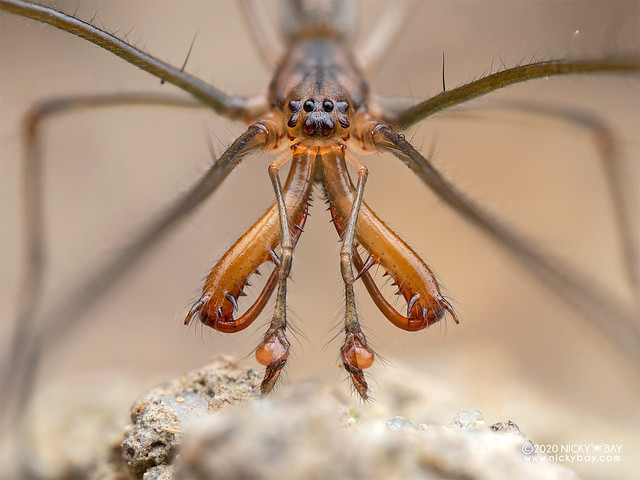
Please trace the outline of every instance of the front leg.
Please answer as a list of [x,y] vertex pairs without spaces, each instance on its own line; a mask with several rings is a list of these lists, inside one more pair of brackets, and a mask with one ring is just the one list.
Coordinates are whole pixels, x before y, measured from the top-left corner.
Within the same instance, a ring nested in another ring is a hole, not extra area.
[[396,127],[403,130],[441,111],[480,97],[494,91],[508,86],[538,78],[545,78],[556,75],[569,75],[595,73],[637,74],[640,69],[640,65],[636,58],[613,58],[602,60],[553,60],[536,62],[511,68],[491,74],[451,90],[446,90],[435,96],[399,112],[392,112],[383,116],[383,120]]
[[254,121],[262,114],[268,110],[268,104],[265,97],[245,98],[230,96],[184,71],[166,63],[131,45],[127,42],[94,25],[49,7],[21,0],[0,0],[0,9],[47,24],[87,40],[110,52],[137,67],[161,79],[176,86],[194,97],[203,104],[208,106],[220,115],[230,119],[243,120],[249,122]]

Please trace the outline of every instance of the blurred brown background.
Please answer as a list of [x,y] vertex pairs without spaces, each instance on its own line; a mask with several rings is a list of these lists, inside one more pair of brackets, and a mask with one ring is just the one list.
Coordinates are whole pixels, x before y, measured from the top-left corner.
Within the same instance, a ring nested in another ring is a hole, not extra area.
[[[512,419],[533,439],[560,442],[541,426],[548,405],[522,396],[534,391],[567,415],[567,426],[582,416],[590,424],[573,436],[564,432],[563,442],[622,443],[627,469],[634,468],[638,423],[638,370],[601,335],[521,269],[510,257],[442,205],[397,160],[373,156],[365,200],[435,268],[461,316],[461,326],[448,321],[417,335],[399,331],[383,319],[361,288],[358,304],[372,344],[390,363],[372,369],[395,369],[405,362],[463,386],[468,394],[451,406],[451,417],[464,408],[481,410],[489,421]],[[46,127],[46,196],[50,259],[46,298],[49,305],[71,288],[81,275],[106,258],[190,184],[210,164],[206,135],[220,153],[244,128],[205,112],[135,107],[84,113],[58,118]],[[182,324],[185,310],[201,287],[201,280],[223,252],[273,202],[265,156],[253,156],[244,161],[212,199],[173,234],[46,357],[40,380],[41,388],[110,371],[139,380],[139,391],[130,392],[132,398],[156,382],[200,365],[217,352],[248,356],[261,336],[266,315],[247,331],[228,337],[198,326],[187,329]],[[610,202],[592,136],[582,129],[555,121],[491,111],[481,119],[431,119],[410,133],[413,143],[427,152],[436,139],[436,165],[471,196],[555,254],[583,268],[597,283],[628,302],[633,296],[625,282]],[[638,2],[479,2],[416,2],[415,11],[382,67],[371,79],[374,92],[420,99],[441,91],[441,57],[445,51],[447,88],[452,88],[500,66],[551,55],[580,57],[622,53],[639,55]],[[177,92],[167,85],[88,43],[38,23],[2,13],[0,18],[1,266],[1,343],[4,347],[15,311],[22,256],[20,194],[21,120],[28,107],[43,99],[76,93]],[[130,31],[129,39],[160,59],[181,67],[196,31],[198,35],[186,70],[226,92],[242,95],[265,91],[270,79],[258,56],[239,8],[232,2],[81,2],[78,17],[96,20],[111,30]],[[340,340],[330,341],[338,333],[342,302],[337,239],[318,193],[306,230],[297,248],[289,297],[293,320],[300,331],[286,382],[319,377],[325,382],[340,382],[344,376],[336,367]],[[638,205],[638,79],[601,75],[541,80],[503,90],[473,106],[493,106],[499,100],[531,101],[587,111],[606,121],[615,133],[618,151],[628,173],[630,201]],[[382,9],[379,2],[362,2],[362,32],[368,33]],[[57,2],[60,9],[73,13],[77,2]]]

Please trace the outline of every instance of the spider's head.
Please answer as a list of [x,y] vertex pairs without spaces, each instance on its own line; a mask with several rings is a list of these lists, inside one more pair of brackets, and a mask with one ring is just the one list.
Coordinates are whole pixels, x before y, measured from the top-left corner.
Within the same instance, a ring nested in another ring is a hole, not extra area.
[[341,142],[349,138],[351,123],[353,116],[353,108],[350,101],[345,98],[318,95],[314,96],[307,96],[294,93],[287,100],[285,107],[285,117],[287,121],[287,127],[289,138],[322,145],[330,143]]

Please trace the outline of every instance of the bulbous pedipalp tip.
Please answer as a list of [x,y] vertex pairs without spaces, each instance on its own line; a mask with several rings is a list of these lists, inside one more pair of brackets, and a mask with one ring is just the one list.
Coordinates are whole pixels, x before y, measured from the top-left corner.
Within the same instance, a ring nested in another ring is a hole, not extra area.
[[266,334],[263,342],[255,351],[256,360],[262,365],[266,367],[264,377],[260,388],[263,396],[271,392],[287,362],[290,348],[290,344],[285,336],[284,329],[280,328],[275,330],[271,329]]
[[340,352],[343,366],[350,376],[355,389],[365,401],[368,397],[368,387],[363,370],[372,366],[375,359],[375,354],[367,345],[363,332],[348,332]]

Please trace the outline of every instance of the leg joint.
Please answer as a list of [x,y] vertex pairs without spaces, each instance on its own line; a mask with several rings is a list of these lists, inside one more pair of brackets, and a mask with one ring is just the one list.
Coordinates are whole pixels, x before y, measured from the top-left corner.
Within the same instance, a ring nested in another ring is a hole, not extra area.
[[353,284],[355,281],[355,277],[353,273],[353,267],[352,254],[349,252],[343,251],[345,252],[341,252],[340,257],[341,272],[343,280],[345,284]]

